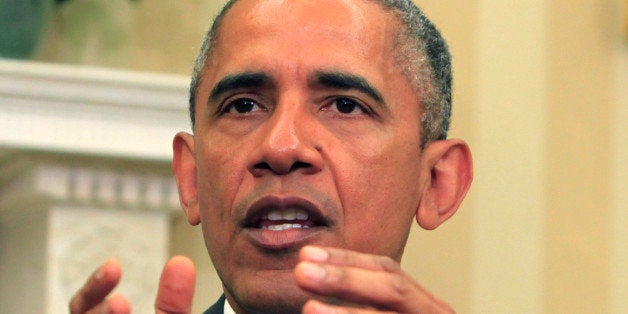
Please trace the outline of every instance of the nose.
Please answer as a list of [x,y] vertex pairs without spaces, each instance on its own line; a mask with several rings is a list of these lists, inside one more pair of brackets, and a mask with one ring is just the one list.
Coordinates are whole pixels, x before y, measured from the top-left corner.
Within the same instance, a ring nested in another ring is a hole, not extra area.
[[280,104],[275,109],[273,113],[260,129],[261,140],[255,150],[254,155],[248,168],[251,173],[257,177],[263,176],[268,174],[285,175],[293,173],[312,174],[320,172],[323,166],[323,161],[321,153],[322,147],[317,144],[315,119],[296,104],[285,106]]

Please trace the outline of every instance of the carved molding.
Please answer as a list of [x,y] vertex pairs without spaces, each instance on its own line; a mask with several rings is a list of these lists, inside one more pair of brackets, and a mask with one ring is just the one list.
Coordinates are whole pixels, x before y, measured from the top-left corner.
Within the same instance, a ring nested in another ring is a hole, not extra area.
[[138,313],[151,312],[157,279],[170,247],[170,228],[174,213],[180,213],[177,188],[170,172],[171,142],[175,132],[189,129],[187,109],[187,77],[4,60],[0,60],[0,179],[0,303],[9,312],[60,313],[66,310],[68,300],[94,268],[110,257],[117,257],[125,268],[125,278],[119,289],[129,297]]
[[66,311],[68,301],[97,265],[110,258],[118,258],[125,270],[124,279],[118,290],[128,296],[138,313],[151,312],[156,288],[156,280],[169,253],[171,223],[176,214],[180,214],[177,189],[167,163],[69,154],[55,154],[23,150],[9,151],[5,150],[0,158],[0,246],[3,253],[0,257],[0,301],[9,312],[60,313]]
[[172,137],[176,132],[190,129],[187,110],[189,77],[182,76],[124,71],[18,61],[0,60],[0,142],[0,146],[122,156],[156,159],[170,159]]
[[55,207],[50,211],[48,249],[48,267],[47,278],[48,284],[46,309],[48,313],[67,313],[67,302],[91,273],[95,267],[110,258],[117,258],[124,268],[123,278],[117,291],[123,293],[132,302],[134,313],[152,313],[157,287],[157,281],[168,253],[170,219],[167,214],[155,212],[125,211],[93,209],[88,207]]
[[40,193],[58,202],[67,202],[96,205],[100,207],[135,208],[155,209],[160,208],[177,208],[179,203],[176,187],[172,178],[157,175],[125,173],[113,170],[92,169],[84,167],[52,166],[38,166],[34,174],[34,189]]
[[88,206],[98,208],[109,208],[152,211],[163,210],[179,212],[178,194],[175,182],[166,163],[142,161],[143,169],[137,166],[137,162],[129,160],[112,162],[96,156],[87,156],[71,159],[65,154],[52,155],[41,153],[20,151],[5,158],[5,162],[0,165],[0,212],[15,208],[14,204],[22,203],[28,199],[36,199],[54,205]]

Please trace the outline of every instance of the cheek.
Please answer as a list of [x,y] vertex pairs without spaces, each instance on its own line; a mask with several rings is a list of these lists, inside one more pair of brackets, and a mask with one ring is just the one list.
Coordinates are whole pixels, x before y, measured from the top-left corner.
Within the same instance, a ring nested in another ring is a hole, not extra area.
[[345,213],[348,245],[362,251],[384,254],[396,258],[401,252],[420,199],[419,171],[420,167],[420,149],[417,143],[395,141],[380,137],[355,145],[345,146],[347,153],[347,158],[343,159],[344,165],[336,164],[336,168],[344,170],[336,172],[336,179],[341,200]]
[[368,213],[370,217],[384,216],[386,219],[388,213],[392,212],[413,214],[417,207],[420,199],[419,174],[419,170],[418,161],[404,159],[384,158],[379,162],[375,162],[370,164],[364,163],[360,165],[361,169],[355,173],[359,174],[348,179],[347,187],[344,192],[347,199],[351,199],[350,203],[356,204],[351,208],[362,208],[361,212]]
[[232,203],[243,176],[243,171],[246,171],[243,161],[238,159],[242,154],[234,154],[234,145],[220,145],[220,143],[209,142],[202,145],[197,152],[198,168],[198,174],[197,178],[204,178],[197,183],[199,187],[198,192],[201,209],[202,218],[207,218],[208,221],[213,221],[224,222],[230,220],[230,212]]
[[344,144],[342,150],[347,152],[342,165],[338,164],[336,168],[344,170],[338,173],[346,181],[345,188],[350,192],[365,196],[369,199],[383,199],[384,205],[397,204],[404,199],[412,199],[418,201],[421,154],[418,135],[411,134],[407,132],[400,136],[394,134],[378,134],[372,137],[364,137],[360,140],[350,143]]
[[222,266],[228,258],[229,249],[234,246],[234,224],[232,205],[242,178],[242,161],[232,157],[240,155],[233,154],[233,145],[222,145],[215,141],[211,141],[197,146],[197,164],[198,178],[204,178],[198,182],[198,192],[202,229],[205,242],[209,254],[217,268],[223,269]]

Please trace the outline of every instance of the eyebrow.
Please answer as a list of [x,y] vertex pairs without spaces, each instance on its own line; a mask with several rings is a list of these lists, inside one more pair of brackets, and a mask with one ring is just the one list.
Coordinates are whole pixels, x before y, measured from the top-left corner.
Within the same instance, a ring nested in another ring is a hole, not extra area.
[[273,81],[269,76],[262,72],[243,72],[226,76],[217,83],[211,91],[209,98],[211,100],[216,100],[221,95],[230,91],[248,88],[260,88],[266,86],[272,85]]
[[[383,103],[383,98],[378,90],[369,83],[367,79],[357,75],[345,72],[337,71],[316,71],[308,80],[309,85],[314,86],[320,86],[337,89],[346,90],[354,89],[366,94],[379,103]],[[249,88],[259,88],[273,85],[273,79],[263,72],[243,72],[226,76],[219,81],[214,87],[210,93],[209,100],[215,100],[221,95],[230,91]]]
[[367,79],[357,75],[349,73],[335,71],[329,72],[317,71],[309,80],[310,85],[320,85],[326,87],[344,90],[349,90],[354,89],[366,94],[379,103],[383,103],[383,98],[380,92],[369,83]]

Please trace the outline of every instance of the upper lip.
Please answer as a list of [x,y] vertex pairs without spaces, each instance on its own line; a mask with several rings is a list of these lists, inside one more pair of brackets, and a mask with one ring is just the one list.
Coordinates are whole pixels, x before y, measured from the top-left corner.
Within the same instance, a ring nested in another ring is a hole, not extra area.
[[308,213],[309,217],[308,219],[312,221],[315,226],[330,226],[330,221],[314,203],[306,199],[299,197],[283,197],[270,195],[263,197],[252,203],[247,212],[242,224],[243,228],[256,228],[264,215],[267,215],[270,211],[277,210],[284,210],[290,208],[296,208],[304,210]]

